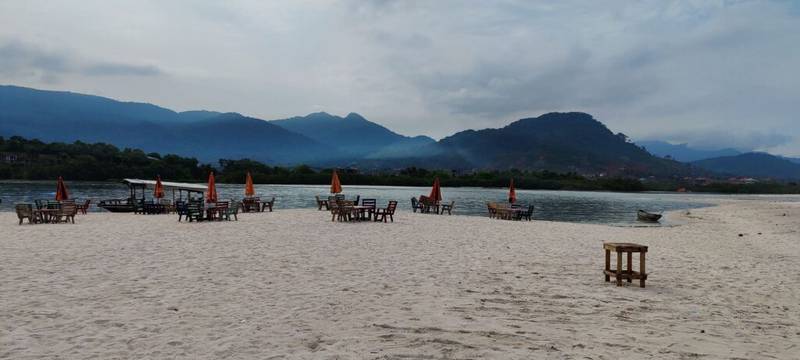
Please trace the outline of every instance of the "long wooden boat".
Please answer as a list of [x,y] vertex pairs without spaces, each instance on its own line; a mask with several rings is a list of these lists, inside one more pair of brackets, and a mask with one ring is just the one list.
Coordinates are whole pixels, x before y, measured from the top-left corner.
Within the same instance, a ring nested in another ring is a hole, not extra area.
[[648,222],[657,222],[661,219],[662,215],[660,214],[650,213],[643,210],[638,210],[637,213],[637,217],[639,221]]
[[127,213],[134,212],[135,208],[135,205],[127,199],[109,199],[107,200],[101,200],[97,206],[106,210],[110,212],[117,213]]

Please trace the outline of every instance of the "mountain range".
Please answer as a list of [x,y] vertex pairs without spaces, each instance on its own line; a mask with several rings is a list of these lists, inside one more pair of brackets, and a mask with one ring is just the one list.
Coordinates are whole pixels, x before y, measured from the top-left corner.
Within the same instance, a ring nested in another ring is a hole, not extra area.
[[746,176],[756,178],[795,179],[800,179],[800,164],[792,161],[788,159],[764,153],[751,152],[732,156],[726,156],[707,159],[696,161],[691,164],[709,170],[719,174],[737,176]]
[[672,144],[667,142],[655,140],[647,140],[645,141],[636,141],[637,144],[643,147],[652,154],[661,157],[667,157],[682,162],[692,162],[712,158],[734,156],[742,154],[743,152],[732,148],[718,149],[699,149],[691,147],[687,144]]
[[204,110],[179,112],[146,103],[124,102],[102,97],[68,92],[38,90],[14,86],[0,86],[0,136],[20,136],[48,141],[106,142],[121,147],[139,148],[149,152],[170,153],[195,157],[204,162],[213,163],[222,158],[231,159],[249,158],[275,165],[309,164],[315,166],[357,167],[364,169],[389,169],[413,166],[462,170],[483,169],[515,169],[635,176],[684,176],[706,169],[717,172],[739,174],[740,169],[732,168],[727,161],[693,162],[691,166],[674,160],[689,162],[712,156],[741,155],[729,149],[699,155],[686,146],[651,142],[635,144],[622,134],[615,134],[589,114],[575,112],[545,114],[539,117],[521,119],[501,128],[462,131],[437,141],[427,136],[407,136],[396,133],[355,113],[341,117],[322,112],[285,119],[268,121],[233,113],[222,113]]

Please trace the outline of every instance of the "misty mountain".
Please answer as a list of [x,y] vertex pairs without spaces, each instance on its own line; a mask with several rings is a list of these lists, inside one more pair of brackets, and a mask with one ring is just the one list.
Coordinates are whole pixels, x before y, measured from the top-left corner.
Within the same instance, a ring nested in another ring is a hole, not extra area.
[[398,134],[378,124],[369,121],[360,115],[352,112],[345,117],[336,116],[323,112],[318,112],[305,116],[271,121],[271,123],[296,133],[300,134],[337,149],[352,158],[400,158],[414,155],[414,151],[420,147],[435,143],[433,139],[425,136],[409,137]]
[[207,111],[176,112],[150,104],[123,102],[101,97],[67,92],[45,91],[13,86],[0,86],[0,135],[9,136],[16,135],[48,141],[72,142],[76,140],[87,142],[105,142],[121,147],[137,148],[149,151],[195,157],[206,162],[215,162],[221,158],[248,158],[279,164],[319,161],[340,156],[336,149],[267,122],[233,113],[224,114]]
[[706,150],[689,147],[688,144],[672,144],[662,141],[653,140],[651,141],[636,141],[637,144],[644,147],[647,151],[654,155],[661,157],[670,157],[675,160],[682,162],[689,162],[717,157],[730,156],[740,155],[743,152],[730,148],[714,150]]
[[751,152],[733,156],[728,156],[702,160],[693,162],[692,165],[718,173],[722,174],[760,178],[795,179],[800,179],[800,164],[794,163],[784,158],[764,153]]
[[686,173],[689,168],[677,162],[656,157],[630,142],[621,134],[615,134],[590,115],[583,113],[572,112],[570,113],[549,113],[536,118],[528,118],[519,120],[499,129],[469,130],[461,132],[441,140],[440,144],[451,152],[469,161],[476,168],[505,169],[509,168],[549,170],[565,172],[623,174],[650,175],[668,175]]

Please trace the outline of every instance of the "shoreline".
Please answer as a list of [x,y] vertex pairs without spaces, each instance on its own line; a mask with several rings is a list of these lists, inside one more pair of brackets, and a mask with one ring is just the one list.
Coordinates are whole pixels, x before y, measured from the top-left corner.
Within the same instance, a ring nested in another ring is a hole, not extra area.
[[[800,341],[800,264],[800,202],[734,200],[676,215],[687,224],[673,227],[627,227],[547,221],[511,222],[472,216],[438,216],[399,211],[393,223],[332,223],[329,213],[312,210],[280,210],[273,213],[241,214],[238,222],[178,224],[176,217],[96,213],[79,217],[76,225],[17,225],[14,213],[0,213],[0,266],[5,278],[0,287],[0,359],[49,357],[150,358],[406,358],[523,358],[530,357],[673,358],[702,356],[711,359],[742,358],[792,358]],[[649,246],[647,287],[618,286],[602,281],[603,241],[636,242]]]

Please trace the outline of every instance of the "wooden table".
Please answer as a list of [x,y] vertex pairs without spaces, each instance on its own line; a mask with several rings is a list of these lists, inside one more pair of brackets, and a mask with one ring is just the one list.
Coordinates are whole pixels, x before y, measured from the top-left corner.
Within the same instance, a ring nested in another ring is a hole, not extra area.
[[34,210],[34,212],[42,223],[49,223],[53,221],[55,217],[55,215],[60,209],[41,208],[43,209],[40,209]]
[[353,210],[357,212],[359,216],[358,215],[358,220],[371,220],[372,218],[372,213],[374,212],[375,208],[376,207],[370,206],[353,206]]
[[[605,252],[605,267],[604,271],[605,277],[605,281],[609,283],[611,275],[615,277],[617,286],[622,286],[622,281],[625,280],[630,283],[634,279],[639,279],[640,283],[640,287],[644,288],[647,277],[645,266],[646,262],[645,257],[648,248],[647,246],[631,243],[604,243],[603,248]],[[632,254],[636,252],[640,254],[639,272],[632,270]],[[611,259],[610,255],[612,251],[617,253],[616,261],[616,269],[612,270],[610,265]],[[627,254],[627,270],[623,270],[622,261],[623,257],[623,253]]]

